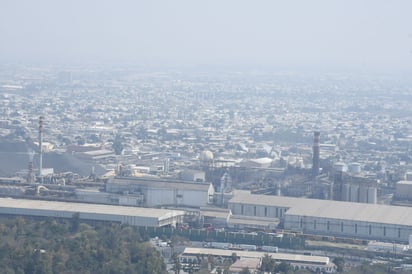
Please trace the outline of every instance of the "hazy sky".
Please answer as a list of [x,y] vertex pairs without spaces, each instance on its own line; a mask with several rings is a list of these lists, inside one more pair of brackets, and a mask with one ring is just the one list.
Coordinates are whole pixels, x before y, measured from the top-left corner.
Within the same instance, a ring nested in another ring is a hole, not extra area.
[[372,68],[391,70],[412,70],[412,0],[360,0],[303,0],[299,1],[253,0],[170,0],[158,1],[120,0],[116,1],[90,0],[0,0],[0,60],[25,62],[40,61],[55,63],[92,61],[103,62],[126,62],[139,64],[240,65],[260,65],[278,67],[350,68],[365,70]]

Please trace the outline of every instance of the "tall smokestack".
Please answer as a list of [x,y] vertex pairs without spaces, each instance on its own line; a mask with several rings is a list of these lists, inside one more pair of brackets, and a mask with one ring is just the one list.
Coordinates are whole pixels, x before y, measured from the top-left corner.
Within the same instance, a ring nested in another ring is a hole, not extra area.
[[30,183],[34,183],[34,170],[33,165],[34,151],[29,151],[28,153],[29,157],[29,161],[28,174],[27,182]]
[[39,176],[43,175],[42,174],[42,151],[43,133],[43,126],[44,118],[45,117],[41,116],[39,118]]
[[316,177],[319,173],[320,163],[320,133],[319,131],[315,131],[314,134],[313,154],[313,158],[312,173],[313,177]]

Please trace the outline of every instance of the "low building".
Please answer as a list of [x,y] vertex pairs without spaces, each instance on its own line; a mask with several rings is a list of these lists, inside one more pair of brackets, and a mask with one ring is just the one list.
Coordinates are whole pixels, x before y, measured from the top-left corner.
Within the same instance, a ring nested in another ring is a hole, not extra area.
[[236,273],[241,273],[246,267],[250,272],[251,273],[258,273],[258,271],[260,267],[262,259],[263,258],[241,258],[231,265],[229,269],[229,273],[235,274]]
[[395,194],[395,198],[399,199],[400,200],[412,200],[412,181],[401,181],[397,182],[395,187],[396,189]]
[[121,193],[140,194],[144,196],[144,206],[151,207],[163,206],[184,207],[194,207],[198,208],[207,206],[213,202],[214,188],[211,183],[197,182],[192,182],[160,179],[160,178],[117,177],[110,180],[106,183],[106,192],[113,193]]
[[185,181],[198,182],[205,182],[205,173],[204,171],[188,169],[181,172],[180,177],[181,179]]
[[183,223],[184,211],[176,210],[157,209],[133,207],[105,205],[78,203],[58,202],[54,201],[34,200],[22,199],[0,198],[0,215],[4,215],[23,216],[41,218],[62,218],[69,219],[78,213],[81,220],[96,222],[113,222],[135,226],[150,227],[174,226],[178,223]]
[[218,258],[231,258],[235,254],[239,259],[246,258],[250,258],[261,259],[267,254],[278,262],[284,262],[289,263],[296,269],[309,269],[315,271],[320,271],[326,273],[332,273],[336,271],[336,266],[330,261],[329,257],[321,256],[313,256],[297,254],[281,253],[273,253],[253,251],[235,250],[226,249],[208,248],[185,248],[183,253],[180,256],[180,262],[187,262],[195,258],[199,258],[203,255],[209,255]]
[[372,241],[368,243],[367,250],[370,251],[389,253],[400,253],[405,252],[409,250],[409,246],[400,244],[384,242],[383,242]]
[[311,199],[252,194],[247,191],[236,191],[234,196],[229,202],[229,207],[234,215],[252,216],[257,217],[279,218],[281,226],[285,229],[311,234],[326,235],[341,237],[346,237],[384,241],[408,242],[409,237],[412,233],[412,207],[406,207],[375,204],[365,204],[348,202],[324,200]]
[[89,151],[81,152],[76,153],[75,156],[80,159],[93,162],[104,162],[115,159],[115,154],[113,151],[102,149],[98,150],[93,150]]

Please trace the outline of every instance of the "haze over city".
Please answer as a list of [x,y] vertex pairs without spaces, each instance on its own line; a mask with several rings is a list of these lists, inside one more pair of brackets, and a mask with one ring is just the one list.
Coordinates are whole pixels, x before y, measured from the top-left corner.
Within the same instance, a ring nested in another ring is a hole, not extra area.
[[163,274],[258,273],[306,274],[311,273],[384,273],[403,274],[412,272],[412,28],[412,1],[351,0],[273,1],[216,0],[136,1],[103,1],[2,0],[0,6],[0,255],[1,273],[159,273]]
[[410,71],[412,64],[412,19],[410,12],[412,5],[410,1],[397,0],[390,3],[382,0],[351,1],[252,1],[191,1],[187,0],[167,1],[70,1],[58,2],[50,0],[30,1],[15,1],[5,0],[0,5],[0,34],[2,42],[0,46],[0,60],[10,62],[73,63],[91,62],[160,65],[182,65],[267,66],[277,68],[296,68],[373,71]]

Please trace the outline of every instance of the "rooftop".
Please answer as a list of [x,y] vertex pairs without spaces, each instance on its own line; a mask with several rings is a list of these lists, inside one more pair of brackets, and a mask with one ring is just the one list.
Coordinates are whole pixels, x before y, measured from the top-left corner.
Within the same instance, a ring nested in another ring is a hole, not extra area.
[[310,216],[323,218],[340,219],[378,223],[384,223],[398,225],[412,226],[412,207],[395,206],[376,204],[371,204],[347,202],[326,200],[287,197],[266,195],[261,195],[251,194],[247,191],[236,191],[234,197],[228,202],[233,203],[251,204],[284,207],[289,208],[285,214],[288,215]]
[[49,210],[70,212],[106,214],[129,216],[149,217],[161,219],[184,214],[184,212],[175,210],[159,209],[135,207],[119,206],[95,204],[77,203],[62,202],[38,200],[20,199],[4,198],[0,198],[0,208],[30,209],[45,210]]
[[117,177],[110,180],[109,183],[114,185],[119,184],[119,185],[124,184],[128,185],[129,184],[134,184],[144,186],[149,186],[155,188],[184,188],[185,190],[189,190],[208,191],[211,186],[210,183],[199,182],[177,181],[166,180],[158,178],[151,179],[151,178],[127,177]]
[[329,263],[329,258],[321,256],[312,256],[296,254],[282,253],[273,253],[252,251],[226,250],[221,249],[205,248],[190,248],[186,247],[183,254],[204,254],[216,256],[229,257],[235,252],[238,257],[245,258],[259,258],[263,257],[267,254],[276,260],[285,261],[304,263],[315,263],[325,265]]

